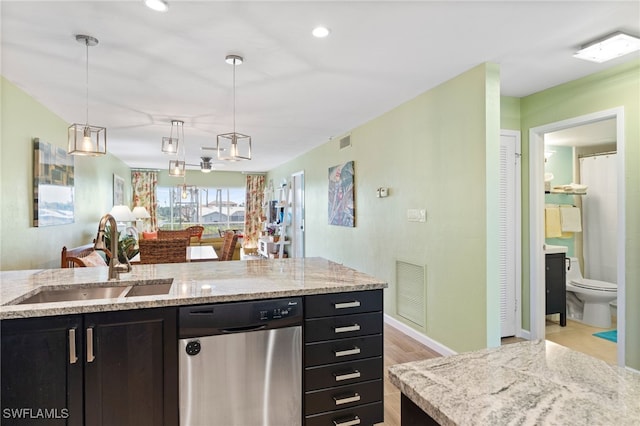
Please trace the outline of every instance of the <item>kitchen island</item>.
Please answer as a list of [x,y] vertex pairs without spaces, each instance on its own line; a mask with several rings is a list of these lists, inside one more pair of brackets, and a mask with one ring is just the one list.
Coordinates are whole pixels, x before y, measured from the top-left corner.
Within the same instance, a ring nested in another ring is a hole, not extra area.
[[508,425],[640,425],[640,375],[548,341],[528,341],[468,353],[389,366],[389,380],[401,390],[401,411],[402,425]]
[[271,300],[298,297],[303,301],[303,342],[297,350],[302,363],[292,374],[300,377],[300,424],[315,425],[341,423],[375,423],[383,421],[382,388],[382,290],[388,284],[372,276],[321,258],[141,265],[135,265],[130,273],[120,275],[120,280],[109,280],[107,267],[1,272],[0,315],[2,330],[2,412],[19,424],[19,419],[46,419],[49,424],[82,425],[175,425],[179,424],[178,383],[178,338],[181,322],[178,312],[186,307],[200,305],[210,307],[234,302]]

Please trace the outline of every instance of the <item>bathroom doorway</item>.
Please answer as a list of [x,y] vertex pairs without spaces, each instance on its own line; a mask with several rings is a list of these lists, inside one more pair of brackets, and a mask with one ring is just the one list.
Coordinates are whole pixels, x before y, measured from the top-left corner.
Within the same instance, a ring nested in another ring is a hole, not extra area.
[[[544,209],[545,205],[544,190],[544,164],[545,138],[554,133],[610,120],[615,122],[615,138],[617,146],[616,166],[617,202],[616,217],[618,225],[615,235],[615,244],[617,251],[616,269],[618,289],[617,318],[618,341],[617,348],[617,361],[620,366],[624,364],[625,307],[624,303],[625,285],[625,251],[624,240],[625,232],[624,141],[624,108],[616,108],[530,129],[530,220],[530,296],[531,318],[531,339],[544,338],[546,322],[545,309],[545,278],[544,255],[543,249],[545,241],[544,224]],[[578,245],[578,251],[582,257],[581,241]]]

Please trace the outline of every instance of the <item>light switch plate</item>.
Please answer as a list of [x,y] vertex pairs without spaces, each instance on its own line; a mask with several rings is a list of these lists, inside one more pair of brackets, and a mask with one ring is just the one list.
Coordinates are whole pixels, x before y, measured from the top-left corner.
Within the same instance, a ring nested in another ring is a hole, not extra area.
[[407,212],[407,220],[411,222],[426,222],[426,210],[424,209],[408,209]]

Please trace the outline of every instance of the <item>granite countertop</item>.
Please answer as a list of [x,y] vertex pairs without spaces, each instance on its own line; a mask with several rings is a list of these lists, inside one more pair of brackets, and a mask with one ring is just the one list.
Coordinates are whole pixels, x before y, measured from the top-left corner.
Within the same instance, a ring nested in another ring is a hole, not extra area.
[[390,366],[389,371],[390,381],[420,408],[442,425],[640,425],[640,375],[548,341],[534,341],[510,344],[497,348]]
[[[301,258],[297,259],[285,259],[140,265],[134,265],[130,273],[120,274],[120,281],[108,281],[108,267],[98,267],[0,272],[0,319],[50,316],[55,315],[148,308],[271,298],[379,289],[386,288],[387,284],[377,278],[322,258]],[[149,285],[173,280],[169,294],[159,295],[15,305],[42,290],[104,286],[116,286]]]

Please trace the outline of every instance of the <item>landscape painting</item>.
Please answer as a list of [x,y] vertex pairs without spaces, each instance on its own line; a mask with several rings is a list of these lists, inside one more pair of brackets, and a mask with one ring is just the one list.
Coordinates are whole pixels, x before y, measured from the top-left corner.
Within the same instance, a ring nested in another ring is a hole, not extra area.
[[66,150],[34,138],[34,154],[33,197],[34,201],[33,212],[33,223],[35,227],[41,227],[68,224],[74,222],[74,161],[72,156],[67,154]]
[[355,227],[354,188],[354,162],[351,161],[340,165],[329,168],[328,203],[328,224],[349,227]]

